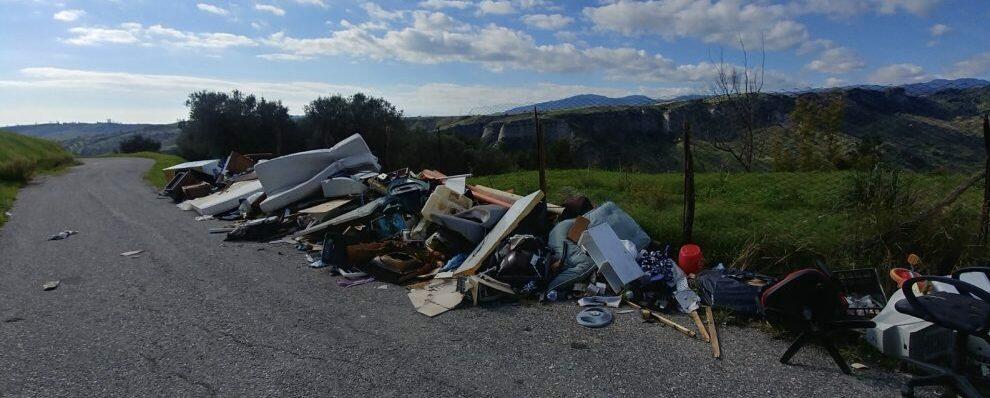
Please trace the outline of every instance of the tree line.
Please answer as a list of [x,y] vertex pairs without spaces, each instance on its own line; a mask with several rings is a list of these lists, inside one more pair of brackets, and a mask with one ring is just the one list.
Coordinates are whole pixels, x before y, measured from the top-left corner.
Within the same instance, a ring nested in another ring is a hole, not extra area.
[[[361,134],[386,171],[408,166],[414,169],[433,168],[449,173],[494,174],[535,167],[535,155],[528,151],[509,152],[498,147],[483,145],[479,140],[451,134],[408,127],[403,118],[403,112],[386,100],[359,93],[347,97],[337,94],[315,99],[305,106],[303,115],[294,117],[282,103],[235,90],[231,92],[202,91],[191,93],[185,103],[189,110],[188,118],[179,123],[180,133],[176,143],[178,155],[190,160],[220,158],[234,151],[242,153],[270,153],[276,156],[311,149],[326,148],[355,133]],[[570,167],[570,154],[558,154],[563,151],[553,146],[549,164],[553,167]]]

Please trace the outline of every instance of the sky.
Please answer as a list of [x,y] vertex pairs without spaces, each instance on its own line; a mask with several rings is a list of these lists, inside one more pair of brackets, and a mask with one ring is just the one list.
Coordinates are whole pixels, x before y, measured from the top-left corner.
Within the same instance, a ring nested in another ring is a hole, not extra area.
[[239,90],[284,103],[293,114],[303,114],[305,104],[320,96],[361,92],[387,99],[409,116],[490,113],[525,104],[587,93],[615,96],[639,94],[661,99],[710,91],[718,62],[744,65],[743,48],[747,49],[750,64],[766,64],[766,89],[782,90],[862,84],[902,84],[945,78],[990,77],[990,0],[483,0],[268,0],[246,1],[214,0],[182,1],[126,0],[0,0],[0,125],[78,121],[171,123],[186,117],[185,99],[195,90]]

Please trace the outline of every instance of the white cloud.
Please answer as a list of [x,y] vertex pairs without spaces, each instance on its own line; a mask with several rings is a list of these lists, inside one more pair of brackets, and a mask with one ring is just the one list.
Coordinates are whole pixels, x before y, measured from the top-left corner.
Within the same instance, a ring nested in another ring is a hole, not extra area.
[[225,33],[203,32],[204,33],[182,31],[160,25],[155,25],[145,28],[140,24],[134,22],[121,24],[120,28],[80,27],[70,29],[69,32],[74,36],[64,41],[69,44],[83,46],[89,46],[103,44],[140,44],[148,46],[162,45],[183,48],[221,49],[233,47],[256,46],[254,40],[244,36]]
[[869,75],[869,81],[874,84],[893,85],[924,82],[932,79],[932,77],[924,72],[923,68],[917,65],[904,63],[906,64],[893,64],[879,68]]
[[522,17],[521,20],[528,25],[539,29],[550,30],[555,30],[563,28],[574,22],[574,19],[560,14],[530,14]]
[[60,21],[66,22],[70,22],[75,21],[86,14],[85,10],[73,9],[68,10],[63,10],[58,12],[53,15],[53,19]]
[[390,20],[399,19],[403,17],[405,13],[401,10],[395,11],[389,11],[384,9],[378,5],[370,2],[367,2],[362,5],[362,8],[366,11],[370,18],[380,20]]
[[816,13],[825,14],[833,17],[848,18],[868,12],[874,8],[875,4],[871,4],[871,0],[804,0],[803,4],[799,2],[794,3],[796,13]]
[[[53,103],[43,109],[36,106],[20,109],[0,107],[0,120],[9,123],[25,123],[57,119],[68,120],[100,120],[110,117],[116,120],[139,122],[172,122],[188,113],[181,100],[192,92],[202,90],[239,90],[274,100],[282,100],[295,115],[301,113],[304,105],[318,97],[333,93],[348,95],[360,92],[385,98],[409,115],[460,115],[482,111],[499,111],[523,104],[551,100],[580,94],[593,93],[615,97],[636,94],[644,94],[654,98],[665,98],[702,92],[698,87],[640,87],[635,89],[542,83],[519,86],[491,85],[462,85],[445,83],[368,87],[313,81],[266,82],[229,80],[189,76],[92,71],[43,67],[20,69],[21,78],[0,81],[0,88],[8,92],[16,92],[20,98],[31,98],[57,91],[63,98],[67,92],[73,92],[72,103]],[[78,106],[77,98],[101,103],[97,110]],[[133,110],[133,104],[140,104],[140,112]]]
[[[435,23],[420,22],[406,28],[378,33],[359,26],[350,25],[341,30],[333,31],[328,37],[312,38],[295,38],[279,32],[262,41],[281,53],[305,56],[332,55],[347,55],[375,60],[396,60],[418,64],[433,64],[463,62],[477,64],[491,71],[520,70],[555,73],[586,72],[600,72],[605,79],[644,82],[709,82],[715,75],[714,67],[708,63],[679,65],[660,55],[633,48],[590,47],[581,49],[570,43],[554,44],[537,44],[534,38],[527,33],[491,24],[481,27],[463,25],[441,13],[434,13],[429,16],[459,29],[445,29]],[[785,86],[793,83],[780,74],[769,73],[768,86]],[[425,21],[425,12],[414,12],[414,19]]]
[[949,75],[954,78],[983,77],[988,77],[990,74],[990,52],[985,52],[983,53],[977,54],[965,60],[955,63],[952,70]]
[[521,8],[525,9],[529,9],[539,7],[547,9],[560,9],[560,7],[553,5],[551,1],[547,0],[516,0],[516,2]]
[[478,5],[478,14],[481,15],[491,14],[496,15],[503,15],[512,14],[517,12],[511,2],[502,0],[498,1],[490,0],[482,0]]
[[841,87],[845,85],[846,85],[846,81],[843,79],[834,77],[830,77],[825,80],[825,82],[824,87],[828,88]]
[[136,43],[140,40],[130,31],[121,29],[77,27],[69,29],[69,33],[75,36],[68,39],[64,40],[68,44],[80,46],[92,46],[106,43],[115,44],[127,44]]
[[465,9],[471,5],[470,1],[462,0],[427,0],[419,2],[419,6],[425,8],[438,9],[450,8],[461,9]]
[[296,3],[306,5],[311,5],[318,6],[323,8],[327,8],[328,7],[326,3],[322,0],[295,0]]
[[892,14],[903,11],[922,16],[926,15],[943,1],[941,0],[805,0],[789,3],[795,13],[819,13],[841,18],[847,18],[865,14],[871,12],[882,14]]
[[861,69],[867,65],[859,58],[853,50],[845,47],[833,47],[825,50],[820,53],[819,58],[812,61],[806,65],[808,69],[827,74],[842,74]]
[[668,40],[673,40],[684,37],[696,38],[704,42],[735,46],[741,40],[749,48],[758,48],[764,40],[767,50],[780,50],[790,48],[808,40],[810,35],[804,25],[789,18],[793,11],[785,5],[760,3],[743,4],[740,0],[679,0],[675,1],[653,1],[637,2],[621,1],[596,7],[585,7],[583,13],[593,22],[595,29],[618,32],[627,35],[656,34]]
[[267,4],[256,4],[254,8],[259,11],[266,12],[270,13],[277,16],[285,16],[285,10],[276,6]]
[[229,11],[223,8],[214,5],[203,3],[199,3],[195,6],[200,10],[205,12],[223,16],[229,15]]
[[300,61],[309,60],[313,57],[303,56],[294,54],[274,53],[272,54],[261,54],[256,57],[260,58],[273,61]]
[[943,1],[941,0],[874,0],[879,6],[879,13],[892,14],[902,10],[919,15],[926,15]]
[[951,27],[944,24],[939,23],[932,26],[929,30],[932,37],[939,37],[951,31]]
[[558,40],[564,42],[575,42],[579,40],[579,36],[576,32],[563,30],[564,31],[558,31],[554,33],[554,37]]

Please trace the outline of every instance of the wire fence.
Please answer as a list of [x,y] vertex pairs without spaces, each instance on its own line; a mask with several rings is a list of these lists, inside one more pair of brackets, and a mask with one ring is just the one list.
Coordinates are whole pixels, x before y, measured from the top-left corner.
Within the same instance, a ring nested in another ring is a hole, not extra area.
[[[931,258],[932,270],[940,273],[966,262],[987,260],[980,235],[984,182],[977,174],[985,169],[987,153],[983,123],[990,106],[990,88],[965,81],[937,82],[897,87],[856,87],[756,92],[739,91],[666,100],[637,97],[613,98],[584,96],[542,103],[503,104],[472,109],[471,115],[436,124],[436,130],[474,137],[485,144],[535,157],[537,129],[542,129],[547,143],[547,165],[557,169],[609,170],[620,179],[640,182],[617,187],[636,192],[610,192],[665,211],[681,213],[685,188],[669,182],[680,180],[685,166],[684,132],[690,128],[699,232],[703,238],[726,246],[715,250],[734,254],[733,262],[774,263],[793,261],[805,252],[858,261],[897,263],[908,252],[924,253]],[[653,228],[668,236],[677,233],[667,224]],[[731,239],[715,239],[711,234],[737,234]],[[643,183],[646,174],[668,176]],[[550,183],[581,185],[581,181],[567,180]],[[565,187],[579,191],[589,186]],[[535,161],[522,168],[535,169]]]

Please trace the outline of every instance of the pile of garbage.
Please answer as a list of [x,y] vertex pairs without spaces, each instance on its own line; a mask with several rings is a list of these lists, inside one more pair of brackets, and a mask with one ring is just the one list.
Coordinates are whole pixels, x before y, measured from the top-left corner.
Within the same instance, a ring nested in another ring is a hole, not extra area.
[[190,162],[164,169],[170,181],[162,192],[177,202],[180,208],[197,212],[201,219],[231,220],[231,226],[210,230],[236,240],[289,242],[305,252],[311,268],[329,267],[347,286],[376,281],[408,285],[410,299],[416,310],[431,317],[469,301],[473,303],[499,296],[529,297],[544,301],[577,299],[591,307],[617,307],[622,300],[657,311],[697,312],[702,298],[689,287],[687,275],[699,272],[702,258],[696,245],[682,249],[686,263],[680,265],[623,210],[610,201],[596,206],[587,197],[573,197],[561,205],[548,204],[540,190],[523,196],[486,186],[467,184],[468,175],[449,176],[433,169],[414,172],[406,169],[384,172],[361,136],[354,134],[330,148],[307,151],[274,158],[269,154],[231,154],[225,159]]
[[[229,220],[230,226],[210,229],[212,233],[224,233],[227,240],[246,240],[295,245],[312,268],[328,268],[339,277],[340,286],[354,286],[376,281],[406,286],[412,307],[430,318],[462,306],[506,298],[529,298],[545,302],[575,300],[583,308],[574,319],[586,327],[605,327],[613,321],[615,308],[626,304],[645,319],[668,326],[685,335],[710,342],[715,357],[722,355],[711,308],[729,309],[737,315],[759,317],[774,310],[804,323],[808,330],[819,330],[818,322],[848,315],[866,319],[877,316],[876,326],[867,333],[868,340],[884,352],[901,357],[911,356],[897,348],[908,344],[887,344],[893,335],[904,336],[933,324],[894,314],[873,268],[832,273],[825,269],[796,271],[780,279],[738,269],[728,269],[720,265],[706,268],[701,248],[690,243],[675,250],[652,239],[629,215],[613,202],[596,204],[584,196],[570,197],[559,205],[548,203],[542,191],[521,195],[467,182],[468,175],[447,175],[437,170],[384,170],[361,136],[355,134],[329,148],[284,155],[232,153],[225,159],[190,162],[164,169],[170,181],[161,194],[171,197],[181,209],[198,212],[198,219]],[[808,310],[820,309],[822,299],[830,306],[842,299],[836,311],[829,310],[828,317],[808,316]],[[695,327],[686,327],[665,315],[672,313],[686,313]],[[834,283],[838,286],[833,299],[815,292]],[[817,291],[801,287],[812,282]]]

